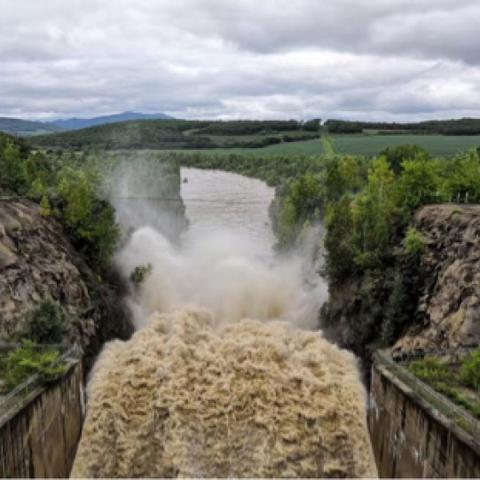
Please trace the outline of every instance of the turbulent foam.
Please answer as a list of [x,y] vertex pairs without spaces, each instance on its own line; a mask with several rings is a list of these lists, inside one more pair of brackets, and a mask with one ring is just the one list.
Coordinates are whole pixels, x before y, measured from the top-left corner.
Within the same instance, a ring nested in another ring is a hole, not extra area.
[[85,477],[152,476],[162,477],[175,476],[261,476],[265,477],[308,476],[375,476],[376,472],[366,425],[365,394],[360,381],[354,356],[337,348],[322,338],[321,334],[294,329],[286,323],[245,320],[219,328],[209,311],[191,308],[172,313],[154,315],[151,323],[126,342],[117,341],[107,344],[95,366],[88,388],[88,411],[72,475]]
[[210,309],[218,323],[232,323],[248,317],[263,320],[282,319],[304,328],[313,328],[317,323],[318,309],[327,297],[326,285],[321,281],[314,289],[305,285],[302,263],[298,257],[270,260],[262,256],[263,250],[250,239],[228,231],[197,232],[191,236],[187,235],[181,248],[174,246],[161,234],[150,226],[136,230],[126,246],[117,256],[117,262],[127,278],[136,266],[150,264],[153,269],[133,296],[136,325],[141,328],[153,312],[172,312],[191,304]]

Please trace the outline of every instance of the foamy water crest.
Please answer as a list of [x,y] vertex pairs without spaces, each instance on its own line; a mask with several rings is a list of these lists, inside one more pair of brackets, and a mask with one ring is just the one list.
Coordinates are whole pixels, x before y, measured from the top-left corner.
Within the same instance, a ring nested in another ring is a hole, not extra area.
[[86,419],[72,474],[79,477],[327,477],[370,477],[376,474],[366,423],[364,391],[358,377],[356,361],[352,354],[339,350],[316,333],[292,328],[285,323],[244,320],[225,326],[218,326],[210,312],[196,308],[154,316],[148,326],[140,330],[127,342],[110,342],[95,365],[93,377],[88,387],[89,400]]

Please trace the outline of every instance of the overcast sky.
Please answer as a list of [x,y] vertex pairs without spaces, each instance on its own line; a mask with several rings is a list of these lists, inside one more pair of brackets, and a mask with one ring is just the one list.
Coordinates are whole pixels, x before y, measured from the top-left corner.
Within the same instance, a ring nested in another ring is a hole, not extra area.
[[333,118],[406,120],[468,116],[480,117],[480,0],[0,0],[0,115],[36,119],[107,114],[127,110],[168,113],[181,118]]

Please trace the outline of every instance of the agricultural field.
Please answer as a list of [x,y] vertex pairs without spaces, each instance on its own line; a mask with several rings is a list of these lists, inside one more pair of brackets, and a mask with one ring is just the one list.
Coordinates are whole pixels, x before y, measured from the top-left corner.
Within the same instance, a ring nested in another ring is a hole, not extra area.
[[[480,134],[455,134],[449,129],[447,133],[418,129],[424,124],[412,124],[418,130],[379,130],[374,128],[364,129],[361,133],[337,131],[342,129],[336,124],[332,124],[333,133],[330,127],[320,126],[318,119],[309,122],[281,121],[210,121],[160,120],[141,120],[116,123],[34,137],[29,140],[34,147],[46,148],[103,149],[109,150],[130,149],[147,149],[196,152],[221,154],[300,155],[323,155],[345,154],[371,156],[377,155],[388,147],[395,147],[403,145],[417,145],[425,149],[434,157],[448,157],[460,152],[480,146]],[[455,129],[461,128],[455,123]]]
[[357,134],[340,134],[331,136],[336,153],[366,155],[376,155],[388,147],[395,147],[408,144],[417,145],[425,149],[433,156],[447,157],[472,148],[480,147],[480,135],[475,135],[471,136],[467,135],[459,136],[434,134],[428,135],[404,134],[380,135]]
[[[425,149],[434,157],[448,157],[469,149],[480,147],[480,135],[470,136],[449,136],[437,134],[430,135],[402,134],[383,135],[363,134],[337,134],[329,136],[329,143],[335,153],[343,154],[373,156],[378,154],[388,147],[396,147],[402,145],[417,145]],[[213,152],[219,154],[231,153],[240,154],[281,154],[314,155],[325,153],[325,143],[318,139],[293,142],[284,142],[261,148],[237,148],[193,149],[188,151],[202,153]]]

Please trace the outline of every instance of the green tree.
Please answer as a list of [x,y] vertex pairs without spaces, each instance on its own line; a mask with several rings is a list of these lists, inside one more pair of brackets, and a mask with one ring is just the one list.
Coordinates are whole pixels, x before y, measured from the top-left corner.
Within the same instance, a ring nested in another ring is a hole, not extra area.
[[0,151],[0,188],[17,193],[21,194],[25,193],[27,186],[27,177],[25,165],[25,161],[21,154],[20,147],[12,141],[7,141],[2,151]]
[[438,172],[438,164],[421,155],[412,159],[404,160],[402,164],[402,172],[400,176],[398,186],[402,204],[406,206],[409,210],[413,210],[424,204],[438,202],[441,198],[439,190],[440,188],[440,178]]
[[336,283],[341,281],[348,277],[352,272],[355,266],[354,261],[354,253],[352,245],[352,234],[353,224],[351,206],[351,199],[348,195],[344,195],[338,202],[333,202],[328,205],[325,217],[325,223],[326,231],[324,243],[326,251],[326,259],[325,268],[327,276],[332,283]]
[[422,159],[427,160],[429,157],[428,152],[422,148],[416,145],[403,145],[395,147],[388,147],[380,153],[380,156],[384,156],[389,164],[393,172],[397,175],[401,174],[402,169],[402,165],[405,160]]
[[390,168],[388,163],[384,157],[378,157],[373,163],[368,175],[368,183],[361,193],[357,195],[353,205],[353,238],[356,254],[355,262],[362,267],[369,267],[377,265],[382,256],[389,253],[392,245],[394,227],[399,210],[394,174]]
[[445,169],[444,174],[444,178],[443,189],[447,198],[453,201],[474,202],[480,201],[480,157],[477,149],[472,151],[459,155],[450,162]]
[[108,203],[97,198],[95,194],[95,186],[98,178],[95,173],[88,174],[83,170],[66,167],[59,173],[58,192],[62,204],[61,206],[62,214],[61,218],[71,235],[74,243],[86,256],[90,264],[98,270],[101,270],[107,266],[114,251],[119,237],[119,230],[115,220],[114,210]]
[[91,226],[88,220],[91,218],[92,213],[94,192],[85,172],[69,167],[65,167],[61,172],[59,176],[58,187],[58,192],[61,198],[65,203],[64,212],[64,216],[67,226],[77,230],[81,237],[88,238],[91,234],[90,230]]
[[282,203],[277,229],[279,236],[279,242],[281,247],[291,246],[294,244],[306,220],[313,221],[319,219],[321,209],[323,205],[321,183],[317,177],[311,174],[306,174],[292,181],[287,188],[287,193]]

